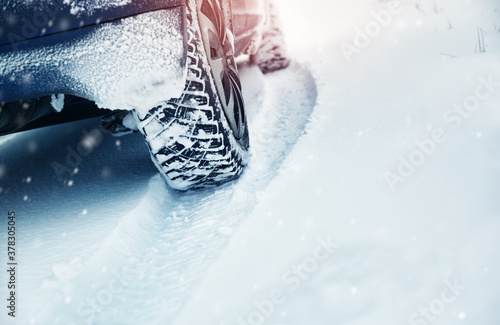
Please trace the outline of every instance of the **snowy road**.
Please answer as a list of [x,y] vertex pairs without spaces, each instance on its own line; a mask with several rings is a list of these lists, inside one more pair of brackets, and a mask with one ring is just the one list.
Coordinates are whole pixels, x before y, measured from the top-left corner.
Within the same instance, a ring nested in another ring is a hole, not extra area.
[[[316,100],[316,84],[308,69],[295,62],[289,69],[264,78],[257,67],[242,67],[242,80],[249,85],[246,92],[250,127],[264,131],[252,139],[252,161],[239,181],[215,190],[180,193],[168,189],[162,178],[155,174],[141,137],[137,134],[117,139],[99,133],[93,138],[98,121],[92,120],[29,132],[14,137],[5,143],[4,160],[7,171],[4,197],[12,198],[10,205],[24,207],[17,210],[22,270],[27,269],[19,295],[30,311],[21,313],[21,322],[34,321],[41,324],[95,323],[102,324],[162,324],[172,320],[209,265],[223,248],[236,228],[254,209],[258,196],[276,175],[282,163],[303,131]],[[77,151],[79,140],[88,138],[95,140],[94,150],[80,161],[70,154]],[[53,165],[54,161],[64,166],[77,165],[78,173],[71,176]],[[278,81],[287,79],[286,88]],[[59,161],[47,157],[59,157]],[[24,149],[33,146],[33,151]],[[49,253],[40,255],[40,250]]]
[[[78,173],[60,178],[53,168],[54,161],[65,166],[68,150],[76,149],[86,130],[91,133],[99,121],[91,120],[29,132],[1,140],[0,197],[7,210],[15,210],[18,216],[20,275],[19,316],[17,324],[287,324],[291,325],[370,324],[466,324],[497,325],[500,321],[496,308],[500,299],[499,220],[500,136],[500,31],[500,7],[494,0],[462,1],[401,1],[402,10],[389,14],[390,22],[371,36],[353,41],[359,31],[378,22],[372,13],[390,9],[388,2],[342,0],[337,2],[280,0],[294,63],[286,70],[263,77],[255,67],[244,67],[241,72],[250,125],[253,159],[240,180],[221,188],[184,194],[169,190],[157,174],[140,134],[119,138],[103,135],[89,155],[76,162]],[[1,224],[0,250],[5,252],[5,217]],[[485,53],[481,53],[478,30],[484,32]],[[1,274],[0,283],[6,283],[7,274]]]

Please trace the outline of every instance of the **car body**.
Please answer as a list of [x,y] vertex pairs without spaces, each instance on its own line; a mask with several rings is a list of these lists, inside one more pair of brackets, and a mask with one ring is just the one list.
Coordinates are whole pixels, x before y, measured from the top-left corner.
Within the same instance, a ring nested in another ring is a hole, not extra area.
[[[186,0],[119,1],[105,0],[86,1],[40,0],[29,1],[18,0],[5,3],[0,13],[0,103],[7,103],[61,93],[95,101],[99,98],[116,96],[118,94],[104,94],[100,92],[111,91],[92,80],[115,74],[119,77],[110,82],[121,84],[121,78],[130,77],[130,67],[138,65],[147,58],[137,54],[137,48],[147,45],[152,58],[165,62],[174,62],[178,64],[167,67],[168,70],[181,70],[185,67],[186,54],[185,21],[185,12]],[[151,35],[153,40],[152,44],[126,44],[121,51],[123,64],[107,68],[97,62],[110,65],[109,56],[97,51],[81,54],[92,40],[92,36],[98,34],[103,38],[108,37],[103,31],[109,31],[111,38],[97,40],[111,45],[103,51],[113,51],[112,44],[120,41],[119,31],[134,23],[126,19],[143,15],[151,15],[156,12],[168,13],[168,16],[159,14],[150,17],[154,22],[148,22],[158,28],[158,34],[182,36],[166,38],[156,34]],[[239,0],[234,2],[236,29],[235,47],[238,55],[246,51],[258,38],[257,34],[265,19],[263,0]],[[96,63],[94,70],[102,70],[86,74],[74,67]],[[104,108],[114,108],[112,103],[104,101],[100,106]],[[155,70],[162,69],[161,63],[150,64]],[[169,52],[162,55],[164,44],[168,44]],[[183,74],[173,73],[181,79]],[[128,70],[124,77],[123,69]]]

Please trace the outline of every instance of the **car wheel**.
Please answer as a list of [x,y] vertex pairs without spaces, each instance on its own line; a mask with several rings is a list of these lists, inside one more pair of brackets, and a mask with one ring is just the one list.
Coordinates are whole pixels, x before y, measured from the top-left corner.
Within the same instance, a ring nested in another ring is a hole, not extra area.
[[151,153],[152,159],[171,187],[178,190],[185,190],[216,186],[236,178],[240,175],[248,160],[249,138],[244,104],[239,76],[234,57],[234,44],[232,33],[227,27],[223,11],[218,0],[187,0],[187,76],[184,91],[180,97],[171,99],[152,109],[144,117],[134,112],[139,131],[143,134]]

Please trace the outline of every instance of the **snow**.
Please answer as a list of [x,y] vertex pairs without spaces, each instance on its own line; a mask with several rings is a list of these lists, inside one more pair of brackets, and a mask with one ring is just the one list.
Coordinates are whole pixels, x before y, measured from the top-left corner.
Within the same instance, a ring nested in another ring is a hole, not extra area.
[[[17,210],[21,269],[19,322],[39,324],[367,324],[497,324],[500,320],[496,309],[499,299],[498,185],[500,153],[497,146],[500,134],[499,89],[500,10],[496,1],[402,1],[402,12],[391,15],[391,22],[348,58],[342,51],[341,43],[353,45],[357,31],[375,20],[372,11],[388,10],[388,2],[342,0],[327,4],[322,1],[279,0],[294,62],[288,69],[264,76],[254,67],[244,66],[241,71],[251,133],[252,159],[240,180],[216,189],[186,193],[171,191],[157,174],[140,134],[124,136],[118,148],[114,137],[106,135],[89,155],[82,157],[70,188],[58,179],[51,166],[54,161],[67,165],[68,146],[74,149],[99,122],[92,120],[21,133],[2,143],[1,158],[0,195],[8,210]],[[477,26],[484,31],[485,53],[478,51]],[[0,251],[5,251],[5,230],[0,239]],[[388,181],[389,172],[396,176],[397,183]],[[0,283],[7,283],[3,272]]]
[[115,7],[120,7],[131,3],[131,0],[106,0],[78,1],[64,0],[62,4],[68,5],[71,7],[70,11],[72,15],[77,15],[83,13],[89,12],[91,13],[96,10],[101,9],[107,9]]
[[55,111],[56,110],[57,112],[61,112],[64,107],[64,98],[65,98],[64,94],[61,94],[57,95],[53,94],[52,96],[51,94],[51,104]]
[[129,112],[124,118],[122,122],[125,127],[131,130],[135,130],[136,131],[138,130],[137,127],[136,121],[132,113]]

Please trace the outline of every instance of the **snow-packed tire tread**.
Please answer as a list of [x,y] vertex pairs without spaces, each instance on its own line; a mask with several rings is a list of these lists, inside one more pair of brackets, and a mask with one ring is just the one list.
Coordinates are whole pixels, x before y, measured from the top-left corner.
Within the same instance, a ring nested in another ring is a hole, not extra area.
[[163,171],[170,186],[179,190],[185,190],[216,186],[220,184],[238,177],[247,161],[248,157],[248,131],[243,142],[238,142],[234,137],[222,112],[221,105],[215,91],[210,69],[207,65],[199,28],[192,13],[188,8],[187,13],[188,24],[187,35],[187,76],[185,88],[180,98],[171,99],[152,109],[145,116],[141,117],[136,113],[139,129],[144,136],[149,147],[153,160],[159,169]]

